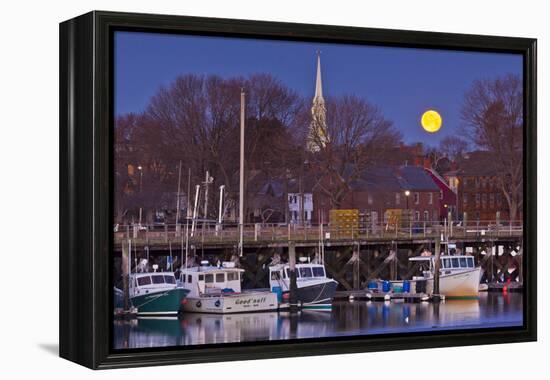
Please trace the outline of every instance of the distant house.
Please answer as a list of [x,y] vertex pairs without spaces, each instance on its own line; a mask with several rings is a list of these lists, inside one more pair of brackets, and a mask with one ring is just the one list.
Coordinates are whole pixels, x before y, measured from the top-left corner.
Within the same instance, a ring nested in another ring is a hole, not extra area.
[[297,178],[283,178],[285,179],[271,177],[259,171],[253,171],[247,185],[247,209],[249,213],[249,221],[255,223],[272,223],[311,224],[313,219],[314,205],[311,181],[307,178],[301,180]]
[[498,211],[501,221],[509,218],[508,207],[503,193],[498,183],[498,172],[493,165],[492,158],[489,152],[479,151],[469,153],[455,163],[455,168],[445,173],[444,176],[452,188],[455,188],[458,193],[458,209],[461,216],[466,212],[468,220],[488,221],[492,221],[496,220]]
[[314,205],[311,181],[307,180],[302,180],[301,186],[299,179],[292,179],[288,181],[287,203],[288,201],[288,223],[295,224],[301,224],[310,225],[313,219]]

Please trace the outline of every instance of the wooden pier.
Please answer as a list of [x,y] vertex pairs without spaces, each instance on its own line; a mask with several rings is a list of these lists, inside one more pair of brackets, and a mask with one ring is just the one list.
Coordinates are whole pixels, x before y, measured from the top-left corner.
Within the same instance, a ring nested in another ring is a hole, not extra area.
[[[477,265],[482,267],[484,275],[481,282],[496,283],[522,283],[522,245],[523,229],[519,226],[503,228],[479,224],[471,226],[448,228],[439,224],[425,225],[421,228],[399,229],[386,229],[379,225],[374,228],[342,231],[325,226],[296,226],[258,225],[244,225],[243,254],[239,256],[237,229],[232,227],[216,228],[198,228],[194,236],[185,237],[182,229],[168,228],[152,230],[123,226],[118,226],[114,242],[114,253],[115,261],[121,260],[122,246],[131,239],[133,267],[143,258],[162,268],[178,268],[187,257],[189,265],[197,264],[201,260],[208,260],[212,263],[227,261],[232,261],[245,270],[243,288],[266,288],[269,282],[267,267],[276,255],[283,261],[288,261],[289,241],[294,245],[297,258],[306,257],[312,260],[318,259],[321,243],[324,251],[323,256],[328,275],[339,282],[339,291],[365,290],[369,281],[379,279],[398,280],[409,279],[420,270],[421,263],[408,261],[412,257],[419,256],[423,250],[434,251],[434,240],[446,233],[459,251],[473,256]],[[116,262],[114,268],[121,268]]]

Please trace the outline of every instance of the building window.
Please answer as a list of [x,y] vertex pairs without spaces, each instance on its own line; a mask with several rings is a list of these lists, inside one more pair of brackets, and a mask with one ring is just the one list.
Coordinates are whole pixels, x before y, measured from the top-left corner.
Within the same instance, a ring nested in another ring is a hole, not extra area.
[[429,205],[433,204],[433,193],[429,193],[428,196],[429,196],[428,199],[428,204],[431,204]]
[[502,206],[502,197],[501,193],[497,193],[496,196],[496,202],[498,207]]
[[401,197],[399,196],[402,194],[398,193],[395,193],[395,203],[396,205],[400,205],[400,201]]
[[439,199],[442,200],[443,200],[444,195],[442,190],[440,190],[439,195]]
[[415,211],[414,218],[415,216],[415,221],[419,221],[420,219],[420,213],[419,211]]
[[414,204],[419,204],[419,193],[415,192],[413,196],[414,196]]
[[464,194],[463,195],[463,202],[465,206],[468,202],[468,194],[466,193]]
[[482,208],[484,208],[484,210],[487,206],[487,195],[488,194],[484,193],[482,195]]
[[476,208],[479,208],[480,206],[481,199],[481,195],[478,193],[477,192],[475,198]]
[[493,209],[495,205],[495,197],[494,193],[490,193],[489,198],[489,200],[490,208]]
[[429,212],[430,211],[426,210],[424,212],[424,220],[427,221],[429,220]]
[[370,194],[368,194],[367,199],[369,205],[372,205],[373,201],[372,195]]
[[478,188],[480,187],[480,179],[479,177],[475,177],[475,187]]

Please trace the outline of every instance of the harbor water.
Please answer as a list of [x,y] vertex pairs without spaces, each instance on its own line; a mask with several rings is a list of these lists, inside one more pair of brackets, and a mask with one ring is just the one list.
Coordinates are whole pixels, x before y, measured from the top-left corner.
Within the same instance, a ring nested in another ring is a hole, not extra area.
[[130,321],[114,321],[114,349],[160,347],[245,342],[267,341],[397,333],[435,331],[454,329],[468,329],[521,326],[523,322],[523,295],[519,293],[485,293],[480,293],[479,299],[457,300],[447,300],[439,304],[430,303],[370,302],[363,301],[347,302],[335,302],[331,311],[302,311],[294,318],[287,312],[276,312],[222,315],[187,313],[177,318],[141,318]]

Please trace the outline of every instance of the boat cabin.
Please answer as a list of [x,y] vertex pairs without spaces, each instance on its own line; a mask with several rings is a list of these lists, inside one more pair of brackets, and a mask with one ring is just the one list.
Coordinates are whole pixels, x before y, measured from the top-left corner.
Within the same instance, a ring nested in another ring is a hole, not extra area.
[[[475,262],[473,256],[461,255],[441,255],[440,258],[441,270],[450,271],[462,271],[476,268],[475,267]],[[432,272],[435,264],[435,256],[421,256],[419,257],[415,257],[408,259],[411,261],[429,261],[430,269]]]
[[[305,263],[296,264],[296,273],[297,283],[301,283],[311,281],[327,279],[325,267],[321,264]],[[288,264],[279,264],[270,267],[270,288],[277,287],[281,287],[285,291],[289,289],[290,277],[290,268]]]
[[232,267],[224,262],[225,266],[218,267],[214,266],[204,266],[182,269],[180,275],[180,286],[190,290],[188,297],[197,297],[207,295],[216,295],[234,293],[240,293],[242,277],[244,270]]
[[162,291],[168,289],[176,288],[176,278],[172,272],[145,272],[141,273],[132,273],[129,279],[130,295],[134,296]]

